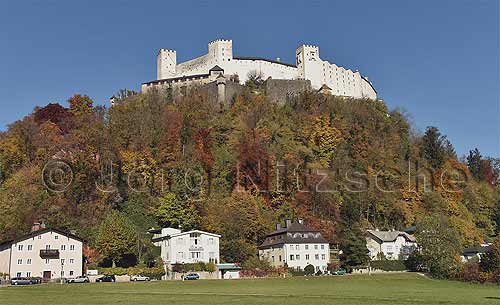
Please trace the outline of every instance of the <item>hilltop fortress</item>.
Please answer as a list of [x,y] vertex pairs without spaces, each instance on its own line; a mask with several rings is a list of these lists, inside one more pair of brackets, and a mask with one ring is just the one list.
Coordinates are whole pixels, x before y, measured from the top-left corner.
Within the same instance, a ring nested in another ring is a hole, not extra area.
[[219,101],[224,100],[227,94],[226,79],[236,80],[241,83],[245,83],[251,73],[259,75],[265,80],[288,80],[274,83],[274,87],[287,87],[283,90],[293,91],[309,89],[323,90],[330,94],[344,97],[377,99],[377,93],[370,81],[357,71],[353,71],[321,59],[319,55],[319,47],[310,45],[301,45],[296,50],[296,64],[283,63],[279,59],[273,60],[257,57],[242,57],[233,55],[232,40],[219,39],[208,43],[208,54],[177,64],[176,50],[160,49],[157,58],[157,80],[142,84],[141,91],[146,91],[151,88],[165,86],[175,89],[184,89],[196,85],[203,85],[211,83],[217,86]]

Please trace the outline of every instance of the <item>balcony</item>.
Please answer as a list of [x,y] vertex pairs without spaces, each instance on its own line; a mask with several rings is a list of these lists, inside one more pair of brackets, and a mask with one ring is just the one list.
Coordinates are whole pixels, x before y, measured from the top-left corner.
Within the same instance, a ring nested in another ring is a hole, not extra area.
[[58,259],[59,257],[59,250],[55,249],[47,249],[43,250],[44,249],[40,250],[40,257],[43,259]]
[[202,251],[205,249],[201,246],[197,245],[192,245],[189,247],[189,251]]

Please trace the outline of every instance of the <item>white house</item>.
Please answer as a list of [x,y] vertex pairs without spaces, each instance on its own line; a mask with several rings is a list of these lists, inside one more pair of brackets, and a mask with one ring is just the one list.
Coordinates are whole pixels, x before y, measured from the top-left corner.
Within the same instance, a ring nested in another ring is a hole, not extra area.
[[388,231],[368,230],[368,235],[366,238],[367,247],[369,251],[369,255],[372,260],[380,259],[383,255],[386,259],[395,260],[402,258],[403,259],[407,258],[407,256],[417,248],[417,245],[415,237],[405,232],[397,231]]
[[296,221],[286,220],[286,224],[283,228],[281,224],[277,224],[276,230],[267,235],[264,241],[259,247],[259,256],[262,260],[266,260],[274,267],[281,267],[286,266],[290,268],[294,268],[303,270],[306,266],[310,264],[314,266],[316,270],[326,271],[330,258],[329,242],[321,236],[319,231],[309,228],[302,223],[304,222],[300,219]]
[[198,230],[195,230],[183,232],[181,230],[173,228],[163,228],[159,230],[150,230],[150,233],[154,233],[152,241],[155,246],[161,247],[161,256],[165,264],[166,268],[170,268],[172,264],[181,263],[185,264],[190,263],[204,262],[205,263],[212,262],[216,264],[220,261],[219,244],[220,235]]
[[9,274],[11,278],[16,277],[39,277],[46,281],[59,278],[70,278],[81,276],[83,271],[83,240],[72,234],[58,229],[50,228],[41,228],[39,224],[34,225],[31,233],[13,240],[4,241],[0,245],[0,273]]

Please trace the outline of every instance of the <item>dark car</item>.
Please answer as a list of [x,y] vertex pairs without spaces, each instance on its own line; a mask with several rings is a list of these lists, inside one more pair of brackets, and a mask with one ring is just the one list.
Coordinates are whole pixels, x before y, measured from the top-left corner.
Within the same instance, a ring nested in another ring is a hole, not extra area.
[[21,277],[11,278],[11,285],[31,285],[32,283],[30,279],[28,278]]
[[96,282],[115,282],[116,280],[115,275],[104,275],[101,277],[96,279]]
[[189,273],[184,276],[184,280],[198,280],[200,278],[199,274],[195,273]]

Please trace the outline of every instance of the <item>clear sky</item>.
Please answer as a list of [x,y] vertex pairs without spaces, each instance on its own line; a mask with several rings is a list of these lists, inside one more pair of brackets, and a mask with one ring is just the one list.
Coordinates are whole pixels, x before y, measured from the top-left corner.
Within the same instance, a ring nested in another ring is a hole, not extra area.
[[234,55],[247,56],[280,57],[282,61],[294,63],[295,49],[301,43],[318,45],[323,59],[351,69],[358,69],[373,82],[379,94],[392,109],[398,107],[408,112],[416,129],[423,131],[427,125],[437,126],[451,141],[460,155],[477,146],[484,155],[500,157],[499,0],[385,1],[213,1],[0,1],[0,129],[31,112],[35,106],[57,101],[63,104],[74,93],[88,94],[99,104],[108,104],[108,98],[121,88],[139,89],[141,83],[156,79],[156,55],[159,48],[176,49],[178,62],[206,53],[208,41],[220,38],[232,39]]

